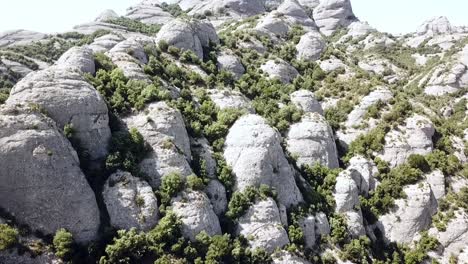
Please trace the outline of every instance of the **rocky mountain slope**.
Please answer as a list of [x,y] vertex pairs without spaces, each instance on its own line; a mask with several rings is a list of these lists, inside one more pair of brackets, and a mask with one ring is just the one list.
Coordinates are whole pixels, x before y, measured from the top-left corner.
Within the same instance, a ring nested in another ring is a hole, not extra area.
[[123,17],[108,9],[93,21],[79,25],[69,32],[51,35],[21,30],[0,33],[0,263],[392,263],[468,263],[468,28],[452,26],[444,17],[430,19],[413,33],[398,37],[380,32],[354,16],[350,0],[174,0],[163,2],[145,0],[128,9]]

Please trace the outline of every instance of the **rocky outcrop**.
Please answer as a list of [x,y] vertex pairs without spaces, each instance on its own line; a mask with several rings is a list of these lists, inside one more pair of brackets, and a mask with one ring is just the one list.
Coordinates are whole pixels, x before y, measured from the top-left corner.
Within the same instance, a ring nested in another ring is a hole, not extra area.
[[388,242],[407,243],[411,242],[419,232],[429,227],[432,215],[436,213],[437,209],[437,202],[431,189],[427,182],[421,182],[421,183],[404,187],[404,192],[408,198],[406,199],[397,199],[395,202],[395,207],[391,212],[379,217],[379,222],[378,227]]
[[145,0],[134,6],[128,8],[125,16],[132,19],[139,21],[146,24],[158,24],[162,25],[169,22],[174,19],[172,15],[165,11],[160,7],[160,2],[152,0]]
[[286,141],[287,145],[287,149],[296,159],[298,166],[304,165],[315,166],[317,163],[331,168],[335,168],[339,167],[336,145],[335,144],[332,130],[326,121],[324,117],[316,113],[305,113],[300,122],[292,125],[288,131]]
[[201,1],[193,6],[192,10],[187,14],[192,15],[202,15],[211,13],[213,15],[224,16],[228,16],[232,18],[237,18],[253,16],[259,14],[266,12],[265,5],[265,1],[259,0],[246,1],[240,0],[211,0],[209,1]]
[[346,27],[357,19],[353,13],[351,5],[350,0],[321,0],[319,5],[315,8],[313,12],[313,16],[317,25],[320,29],[323,34],[328,36],[332,34],[335,30],[341,27]]
[[294,254],[287,251],[283,251],[276,253],[271,257],[273,258],[272,261],[273,264],[310,264],[310,262],[303,258],[295,255]]
[[352,169],[347,169],[339,174],[336,180],[334,195],[336,207],[334,212],[342,214],[345,216],[347,224],[349,234],[353,237],[357,238],[365,234],[365,232],[362,213],[359,207],[360,203],[359,196],[359,189],[355,180],[353,179],[361,177],[358,172]]
[[236,233],[245,237],[250,238],[249,241],[250,246],[254,249],[259,248],[263,249],[270,253],[272,253],[275,249],[280,248],[289,243],[287,232],[283,227],[280,218],[280,214],[277,206],[275,202],[272,198],[266,198],[268,199],[258,201],[250,207],[248,211],[238,220],[238,225]]
[[353,178],[357,185],[358,189],[361,194],[366,195],[376,187],[376,181],[374,177],[377,175],[378,171],[377,167],[372,160],[367,159],[362,156],[358,155],[350,159],[348,169],[357,172],[352,174]]
[[157,199],[151,187],[147,182],[134,176],[127,172],[118,171],[109,177],[104,186],[103,193],[103,198],[109,214],[111,225],[118,229],[124,229],[128,230],[132,228],[145,231],[149,230],[157,224],[159,218],[158,211]]
[[445,178],[443,173],[439,170],[435,170],[425,175],[426,179],[426,180],[429,184],[432,190],[437,201],[442,198],[446,195],[445,186]]
[[399,126],[399,129],[390,131],[385,137],[385,144],[383,152],[379,157],[388,162],[392,168],[403,163],[412,154],[428,155],[433,149],[432,137],[435,131],[433,124],[429,119],[420,115],[414,115],[406,120],[406,126]]
[[441,95],[455,93],[460,89],[468,85],[468,68],[465,64],[461,63],[456,63],[452,65],[447,65],[436,67],[436,69],[432,71],[432,74],[426,77],[427,79],[423,79],[423,81],[427,82],[424,92],[429,95],[439,96]]
[[262,117],[255,115],[246,115],[237,120],[230,130],[226,138],[224,149],[224,157],[228,165],[232,168],[236,181],[235,190],[243,191],[247,186],[254,186],[259,187],[262,183],[275,188],[278,194],[278,201],[282,204],[289,206],[297,204],[302,200],[302,196],[295,182],[293,169],[286,159],[284,153],[280,144],[281,138],[278,131],[270,127]]
[[183,50],[192,50],[199,58],[203,58],[203,47],[209,47],[210,43],[217,44],[219,43],[219,39],[213,26],[208,22],[202,22],[194,20],[175,19],[163,25],[156,37],[156,44],[160,41],[164,41],[171,45]]
[[236,80],[240,78],[244,73],[245,69],[240,60],[237,56],[232,53],[232,51],[227,51],[227,50],[220,53],[217,58],[217,64],[218,70],[224,70],[232,74]]
[[10,31],[0,32],[0,47],[3,47],[17,45],[26,45],[32,43],[32,42],[41,40],[46,38],[47,36],[46,34],[32,31],[24,30],[12,30]]
[[93,74],[95,73],[95,67],[94,58],[92,50],[86,47],[73,47],[63,54],[55,64],[58,65],[69,68],[75,68],[83,72]]
[[460,260],[464,257],[462,253],[463,249],[466,249],[468,238],[468,216],[466,212],[460,210],[455,212],[454,218],[449,220],[447,227],[445,231],[439,231],[435,228],[431,228],[429,231],[429,234],[437,239],[441,246],[439,247],[440,251],[436,253],[440,259],[442,263],[449,263],[450,256],[458,256],[458,263],[466,263]]
[[208,198],[203,192],[195,191],[184,191],[176,197],[172,199],[171,203],[173,212],[182,220],[182,234],[193,242],[200,232],[205,231],[208,235],[212,236],[221,234],[221,229],[219,221]]
[[96,17],[94,21],[97,22],[106,22],[112,19],[118,18],[119,16],[114,10],[108,9],[106,10],[105,10],[98,15],[98,17]]
[[439,16],[441,17],[435,17],[430,19],[426,21],[421,25],[417,31],[418,34],[423,35],[428,34],[433,35],[448,34],[452,33],[452,26],[447,18],[448,17]]
[[208,90],[209,96],[212,101],[221,109],[233,108],[236,109],[243,109],[251,113],[255,112],[249,99],[247,98],[241,93],[237,91],[225,89],[224,90],[216,89]]
[[267,74],[268,77],[272,79],[276,78],[280,80],[281,82],[285,83],[289,83],[293,81],[299,74],[297,70],[292,66],[283,60],[279,59],[274,59],[276,60],[270,60],[265,63],[266,64],[261,65],[260,69]]
[[279,37],[283,38],[286,37],[291,28],[296,25],[300,25],[305,31],[316,31],[316,26],[314,22],[296,0],[284,0],[277,8],[277,9],[269,13],[259,21],[255,27],[255,30],[261,34],[265,34],[275,40]]
[[103,36],[102,36],[95,39],[94,40],[88,47],[95,53],[100,52],[106,52],[113,48],[116,45],[123,40],[120,36],[113,34],[108,34]]
[[295,46],[297,51],[296,56],[298,60],[309,60],[313,61],[318,60],[325,49],[326,45],[324,40],[320,33],[312,31],[303,35],[300,39],[299,43]]
[[102,158],[107,154],[107,147],[110,136],[110,130],[108,124],[108,110],[105,102],[101,95],[87,82],[80,72],[73,68],[69,68],[65,65],[60,64],[46,69],[29,74],[14,86],[8,99],[7,104],[14,105],[20,103],[25,103],[36,104],[43,108],[61,129],[68,124],[72,124],[74,132],[73,137],[78,140],[81,148],[88,153],[90,158],[94,160]]
[[330,228],[329,223],[325,214],[321,212],[314,215],[310,215],[303,218],[299,220],[299,226],[303,232],[305,244],[306,248],[313,249],[316,244],[317,240],[322,236],[330,234]]
[[80,168],[78,157],[68,140],[61,134],[53,121],[28,107],[18,105],[14,106],[0,106],[0,166],[3,170],[0,174],[0,207],[10,214],[14,215],[18,223],[27,225],[33,230],[38,230],[45,234],[53,234],[60,228],[65,228],[70,231],[78,242],[87,242],[96,238],[99,225],[99,211],[94,194]]
[[139,114],[129,117],[124,120],[129,128],[136,128],[142,135],[145,140],[151,147],[152,151],[139,165],[141,171],[147,175],[149,179],[149,184],[153,187],[159,187],[162,177],[172,172],[176,172],[184,176],[192,175],[192,171],[189,164],[191,157],[190,143],[189,139],[182,116],[179,111],[171,108],[165,102],[151,103],[147,106],[146,110]]
[[224,185],[222,184],[217,180],[211,180],[208,184],[205,189],[205,192],[210,200],[213,207],[213,211],[219,216],[225,212],[227,208],[228,203],[227,200],[226,191]]
[[358,106],[353,109],[348,116],[345,125],[348,128],[352,128],[353,126],[357,126],[361,124],[367,112],[368,108],[374,105],[379,102],[384,103],[388,103],[393,97],[393,93],[387,89],[389,88],[383,87],[378,87],[377,89],[371,92],[366,96],[362,98]]
[[150,81],[148,76],[144,73],[143,69],[143,65],[149,61],[143,47],[142,41],[135,38],[129,38],[117,44],[111,49],[106,53],[112,61],[118,68],[122,70],[123,74],[128,78],[133,80]]
[[306,90],[299,90],[291,94],[291,101],[294,105],[300,109],[305,112],[316,113],[323,115],[323,110],[321,105],[315,97],[314,93],[310,91]]

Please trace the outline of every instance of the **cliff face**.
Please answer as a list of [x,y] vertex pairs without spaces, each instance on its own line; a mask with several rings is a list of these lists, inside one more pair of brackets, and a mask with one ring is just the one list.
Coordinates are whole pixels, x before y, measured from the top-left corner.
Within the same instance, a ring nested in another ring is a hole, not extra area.
[[333,261],[340,263],[371,263],[378,260],[396,263],[419,263],[434,260],[444,263],[465,263],[468,250],[468,157],[468,29],[452,26],[444,16],[428,20],[414,33],[399,37],[380,32],[354,16],[350,0],[293,1],[227,0],[183,1],[144,1],[130,8],[123,17],[108,9],[94,21],[76,26],[72,31],[54,35],[25,31],[10,31],[0,35],[0,263],[60,263],[62,259],[79,263],[140,263],[144,260],[159,263],[309,263]]

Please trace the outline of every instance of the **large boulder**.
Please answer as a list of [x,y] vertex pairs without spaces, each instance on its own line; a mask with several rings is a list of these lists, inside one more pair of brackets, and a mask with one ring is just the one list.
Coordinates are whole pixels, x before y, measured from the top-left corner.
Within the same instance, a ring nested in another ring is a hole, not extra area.
[[227,200],[226,190],[223,184],[217,180],[210,180],[205,189],[205,192],[210,200],[213,207],[213,211],[219,216],[223,214],[226,211],[228,203]]
[[109,177],[104,186],[103,193],[103,198],[109,214],[111,225],[118,229],[124,229],[128,230],[132,228],[145,231],[149,230],[157,224],[158,220],[158,210],[157,199],[151,187],[147,182],[134,176],[127,172],[118,171]]
[[298,60],[309,60],[314,61],[320,59],[321,55],[325,49],[326,45],[324,40],[320,33],[312,31],[305,34],[301,37],[299,42],[296,46],[297,53],[296,56]]
[[287,145],[287,149],[291,154],[297,158],[297,163],[299,166],[304,165],[315,166],[317,163],[331,168],[335,168],[339,167],[336,145],[334,140],[333,131],[326,121],[324,117],[316,113],[305,113],[300,122],[292,125],[288,132],[286,141]]
[[390,164],[391,168],[398,165],[403,164],[410,155],[413,154],[428,155],[433,149],[432,137],[435,132],[434,126],[428,118],[416,114],[406,120],[406,126],[399,126],[399,129],[390,131],[385,137],[385,144],[383,153],[378,156]]
[[345,170],[340,173],[336,180],[335,190],[334,195],[336,205],[335,210],[338,213],[342,213],[353,210],[355,206],[359,204],[359,190],[354,178],[359,177],[358,171],[353,170]]
[[195,241],[197,235],[204,230],[208,235],[212,236],[221,234],[221,229],[219,221],[206,194],[198,191],[184,191],[171,200],[171,205],[173,212],[182,220],[182,234],[192,241]]
[[45,234],[54,234],[59,228],[64,228],[70,231],[78,242],[87,242],[97,238],[99,223],[99,211],[94,194],[81,170],[77,154],[67,139],[61,134],[53,121],[45,116],[28,107],[18,105],[12,106],[0,106],[0,165],[2,169],[0,175],[0,207],[10,214],[14,215],[18,223],[27,225],[33,230],[37,230]]
[[140,169],[148,177],[150,185],[155,188],[159,186],[163,177],[172,172],[178,173],[182,176],[187,176],[193,173],[190,166],[191,157],[190,142],[183,118],[179,111],[170,107],[164,102],[150,103],[145,110],[139,114],[127,117],[124,121],[129,128],[136,128],[141,134],[152,150],[150,154],[139,164]]
[[451,219],[449,221],[446,226],[448,227],[443,231],[439,231],[435,228],[431,228],[428,233],[433,236],[437,239],[441,246],[442,251],[438,253],[443,263],[448,263],[451,256],[458,256],[459,263],[468,263],[462,261],[459,253],[463,259],[462,251],[467,248],[468,234],[468,214],[461,210],[455,211],[455,216]]
[[293,81],[299,74],[297,70],[292,66],[283,60],[281,59],[277,59],[273,60],[269,60],[264,64],[260,66],[260,69],[267,74],[269,78],[273,79],[276,78],[280,80],[281,82],[285,83],[289,83]]
[[147,56],[144,51],[143,41],[133,38],[129,38],[120,42],[107,52],[106,54],[118,68],[122,70],[123,74],[129,79],[150,82],[149,76],[145,74],[143,70],[143,66],[148,60]]
[[78,140],[81,148],[88,153],[90,158],[94,160],[105,157],[108,151],[107,146],[111,135],[108,123],[108,110],[105,101],[95,88],[86,81],[81,72],[75,69],[60,65],[56,65],[44,70],[39,71],[29,74],[14,86],[6,103],[12,105],[20,103],[25,103],[36,104],[43,108],[62,130],[66,124],[72,124],[74,131],[73,137]]
[[249,99],[240,92],[228,89],[221,90],[219,89],[209,89],[208,92],[210,99],[221,109],[233,108],[236,109],[243,109],[251,113],[255,112]]
[[235,79],[239,79],[245,71],[245,69],[240,60],[237,56],[232,53],[232,51],[223,51],[218,55],[217,60],[217,64],[218,70],[224,70],[231,73],[234,77]]
[[434,197],[438,200],[444,197],[445,197],[446,193],[445,188],[445,177],[441,170],[435,170],[425,175],[426,179],[426,180],[429,184],[434,194]]
[[376,185],[376,181],[374,177],[378,174],[378,170],[375,164],[372,160],[366,159],[365,157],[358,155],[350,159],[348,168],[358,172],[353,174],[356,178],[354,179],[356,183],[360,193],[367,195],[371,191],[375,189]]
[[336,180],[334,195],[335,203],[336,204],[335,211],[337,213],[344,214],[347,224],[349,235],[356,238],[361,236],[365,234],[365,230],[363,222],[363,218],[361,210],[359,206],[360,205],[359,194],[359,189],[355,179],[360,177],[359,173],[355,170],[351,169],[347,169],[339,174]]
[[217,44],[219,43],[219,39],[213,26],[208,22],[202,22],[194,20],[179,19],[175,19],[163,25],[156,37],[156,43],[163,41],[180,49],[193,51],[199,58],[203,58],[203,47],[209,47],[210,43]]
[[421,182],[421,183],[404,187],[404,192],[408,198],[406,199],[397,199],[395,202],[395,206],[392,211],[379,217],[379,222],[378,227],[388,242],[406,243],[410,243],[420,231],[424,230],[430,226],[432,215],[436,213],[437,209],[437,202],[431,189],[429,184],[426,182]]
[[295,205],[302,201],[302,196],[295,182],[294,173],[293,169],[286,159],[281,144],[281,137],[278,131],[272,128],[267,124],[266,120],[257,115],[246,115],[237,120],[230,130],[226,138],[224,150],[224,157],[228,165],[232,168],[236,181],[235,190],[243,191],[249,186],[254,186],[259,187],[262,183],[275,188],[278,194],[278,201],[287,206]]
[[342,27],[346,27],[353,22],[357,20],[353,12],[350,0],[321,0],[319,5],[313,10],[313,16],[317,25],[322,33],[328,36],[334,33],[338,28]]
[[392,92],[385,87],[378,87],[377,89],[371,92],[367,95],[361,99],[360,103],[350,113],[347,118],[345,125],[348,128],[352,128],[353,126],[357,126],[361,124],[367,112],[368,108],[380,102],[385,103],[389,102],[393,97]]
[[69,68],[76,68],[83,72],[94,74],[95,72],[95,67],[94,58],[92,50],[86,47],[72,47],[60,57],[56,64]]
[[313,113],[314,112],[323,115],[323,111],[322,107],[320,103],[315,97],[314,93],[308,90],[299,90],[291,94],[291,101],[295,106],[299,108],[303,111],[305,112],[309,112]]
[[107,52],[120,42],[124,40],[120,36],[113,34],[107,34],[105,35],[97,38],[88,46],[94,53],[101,52]]
[[252,248],[255,249],[259,248],[271,253],[278,248],[281,248],[289,243],[289,239],[286,231],[283,227],[280,218],[280,214],[277,206],[275,202],[272,198],[266,198],[268,199],[258,201],[250,207],[248,211],[238,220],[237,234],[249,238],[249,243]]

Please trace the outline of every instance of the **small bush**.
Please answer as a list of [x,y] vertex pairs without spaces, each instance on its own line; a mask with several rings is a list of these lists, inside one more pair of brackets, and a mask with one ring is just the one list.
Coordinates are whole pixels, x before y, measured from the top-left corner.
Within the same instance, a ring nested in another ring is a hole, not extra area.
[[55,250],[55,255],[60,258],[64,260],[66,260],[70,259],[73,254],[74,250],[74,243],[73,238],[71,233],[62,228],[57,231],[53,239],[53,243]]
[[0,251],[7,249],[13,246],[18,242],[18,238],[19,232],[14,228],[6,224],[0,224]]

